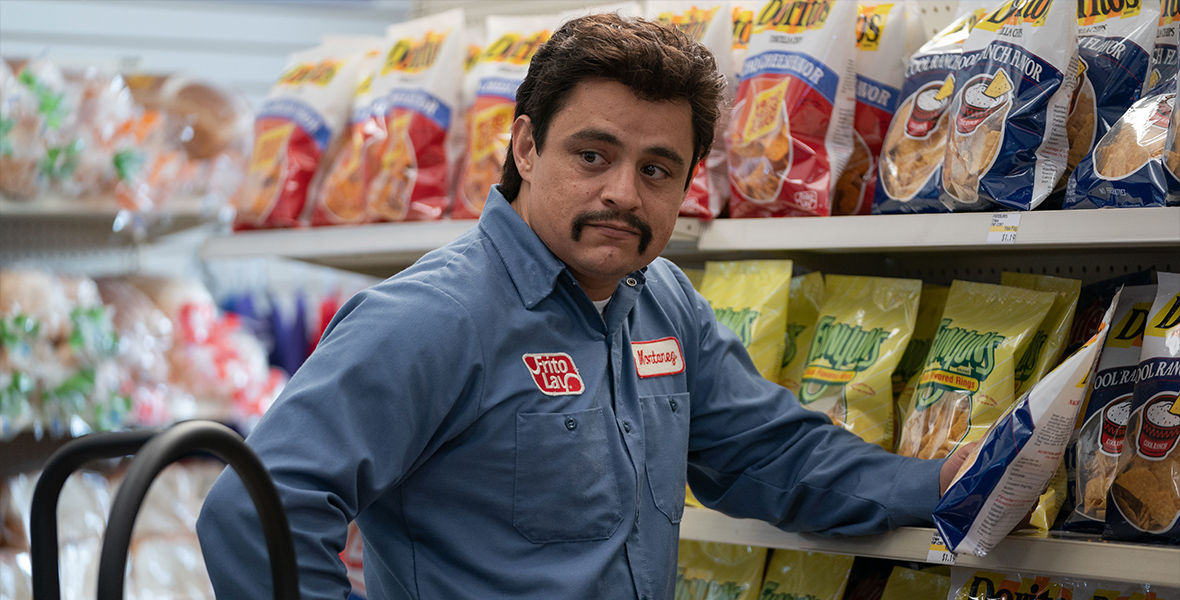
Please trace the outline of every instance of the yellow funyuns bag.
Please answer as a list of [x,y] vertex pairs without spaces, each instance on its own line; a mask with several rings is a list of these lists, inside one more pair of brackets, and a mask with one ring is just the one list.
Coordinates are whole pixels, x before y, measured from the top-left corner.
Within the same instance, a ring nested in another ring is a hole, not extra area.
[[854,561],[854,556],[781,549],[773,549],[766,571],[766,576],[758,600],[839,600],[843,598]]
[[766,563],[767,549],[756,547],[690,540],[680,540],[675,597],[696,600],[756,600],[759,585],[762,581]]
[[749,261],[707,262],[700,292],[710,304],[719,323],[727,326],[740,338],[760,374],[773,381],[777,378],[781,365],[788,307],[788,292],[792,268],[791,260],[751,260]]
[[790,283],[785,343],[779,383],[795,394],[799,395],[807,357],[807,351],[810,347],[815,325],[824,299],[824,277],[819,271],[793,277]]

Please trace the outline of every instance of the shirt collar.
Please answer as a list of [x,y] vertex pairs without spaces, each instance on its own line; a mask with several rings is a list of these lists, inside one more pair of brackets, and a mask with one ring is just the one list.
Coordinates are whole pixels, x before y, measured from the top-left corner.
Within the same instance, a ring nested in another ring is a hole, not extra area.
[[552,292],[560,275],[565,269],[564,263],[554,255],[544,243],[512,207],[501,193],[498,184],[492,186],[479,221],[479,226],[498,253],[525,307],[531,309]]

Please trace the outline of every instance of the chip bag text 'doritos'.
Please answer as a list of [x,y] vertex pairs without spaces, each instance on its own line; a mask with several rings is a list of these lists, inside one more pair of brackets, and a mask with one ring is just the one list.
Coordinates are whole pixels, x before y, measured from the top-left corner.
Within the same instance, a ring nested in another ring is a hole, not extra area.
[[776,548],[772,550],[758,600],[843,600],[853,567],[855,556]]
[[1050,293],[955,280],[952,284],[940,324],[921,372],[908,417],[902,427],[898,454],[923,458],[939,458],[947,456],[961,445],[981,438],[988,428],[1015,400],[1015,361],[1024,351],[1053,303],[1054,295]]
[[825,282],[821,272],[814,272],[791,278],[788,296],[788,309],[784,351],[779,379],[780,384],[798,396],[802,385],[802,380],[807,361],[807,354],[810,347],[819,313],[824,300]]
[[1066,128],[1069,106],[1077,80],[1077,3],[1064,0],[1007,0],[979,20],[964,43],[962,69],[955,75],[954,94],[949,110],[948,137],[942,172],[942,202],[953,211],[1031,210],[1044,201],[1064,173],[1069,149]]
[[718,322],[732,330],[741,340],[758,370],[766,378],[774,382],[781,366],[788,308],[788,293],[793,262],[786,260],[752,260],[727,262],[707,261],[700,293],[711,304]]
[[894,439],[894,407],[891,376],[912,334],[921,290],[921,280],[828,275],[826,279],[825,300],[816,325],[798,398],[803,407],[826,413],[834,422],[867,441],[892,451]]
[[730,217],[830,216],[835,185],[852,152],[852,128],[855,100],[855,2],[830,0],[769,0],[761,6],[755,19],[748,54],[742,68],[726,140],[729,151],[729,178],[731,185]]
[[1157,292],[1143,333],[1141,354],[1130,413],[1114,479],[1108,494],[1104,537],[1133,541],[1150,541],[1180,544],[1180,451],[1176,451],[1180,441],[1180,273],[1158,273]]
[[1172,600],[1180,597],[1180,590],[1149,583],[1126,583],[1083,579],[1075,577],[1039,575],[1028,573],[986,571],[968,567],[951,567],[950,593],[945,597],[949,600],[1022,600],[1026,599],[1047,600]]
[[934,511],[935,524],[951,551],[984,556],[1015,527],[1037,503],[1044,489],[1049,485],[1060,465],[1084,396],[1092,380],[1092,374],[1109,330],[1114,306],[1106,314],[1099,332],[1078,351],[1031,388],[1008,412],[998,419],[967,458]]

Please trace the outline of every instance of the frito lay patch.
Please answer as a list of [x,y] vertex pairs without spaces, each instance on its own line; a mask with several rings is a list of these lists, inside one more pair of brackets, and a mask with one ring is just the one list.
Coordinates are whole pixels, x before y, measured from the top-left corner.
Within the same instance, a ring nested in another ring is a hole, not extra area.
[[730,217],[830,216],[836,183],[852,152],[852,129],[855,100],[855,2],[828,0],[771,0],[763,4],[755,18],[747,57],[743,64],[726,139],[729,150]]

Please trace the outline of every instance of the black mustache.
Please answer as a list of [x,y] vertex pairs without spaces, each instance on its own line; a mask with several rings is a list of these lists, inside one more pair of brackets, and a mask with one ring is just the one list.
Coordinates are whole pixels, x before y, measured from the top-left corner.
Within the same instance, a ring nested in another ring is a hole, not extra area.
[[579,241],[583,230],[586,226],[597,223],[622,222],[639,233],[638,254],[644,255],[653,238],[652,228],[647,223],[632,213],[618,211],[602,210],[583,213],[575,217],[571,225],[571,236],[574,241]]

